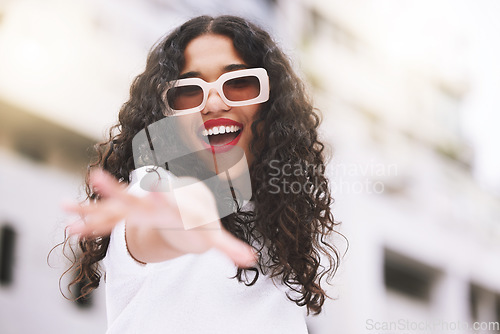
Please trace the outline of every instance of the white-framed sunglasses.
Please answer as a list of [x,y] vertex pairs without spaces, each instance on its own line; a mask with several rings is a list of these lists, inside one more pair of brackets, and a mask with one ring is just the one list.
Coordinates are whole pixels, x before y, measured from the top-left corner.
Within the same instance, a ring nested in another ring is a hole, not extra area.
[[186,114],[198,112],[204,109],[211,89],[215,89],[226,105],[233,107],[250,105],[264,102],[269,99],[269,78],[267,72],[264,68],[252,68],[233,71],[222,74],[216,81],[208,83],[200,78],[187,78],[175,80],[170,82],[166,94],[166,98],[168,105],[176,115]]

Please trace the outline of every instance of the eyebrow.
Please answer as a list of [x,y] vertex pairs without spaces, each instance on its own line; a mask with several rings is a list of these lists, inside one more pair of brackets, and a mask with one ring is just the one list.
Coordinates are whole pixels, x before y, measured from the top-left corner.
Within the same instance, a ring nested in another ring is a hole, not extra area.
[[[231,64],[223,67],[223,72],[229,72],[242,69],[247,69],[250,67],[244,64]],[[178,79],[191,78],[196,77],[200,77],[202,76],[201,72],[193,71],[192,71],[181,74]]]
[[230,64],[232,65],[228,65],[223,68],[224,72],[228,72],[243,69],[248,69],[249,67],[247,65],[243,64]]

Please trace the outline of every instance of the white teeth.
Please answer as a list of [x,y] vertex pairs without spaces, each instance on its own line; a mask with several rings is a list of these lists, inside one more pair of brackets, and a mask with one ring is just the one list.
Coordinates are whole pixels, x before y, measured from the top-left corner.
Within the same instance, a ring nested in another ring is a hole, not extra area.
[[236,132],[240,130],[241,129],[240,127],[235,125],[230,125],[232,126],[216,126],[210,129],[205,129],[201,132],[203,136],[214,135]]

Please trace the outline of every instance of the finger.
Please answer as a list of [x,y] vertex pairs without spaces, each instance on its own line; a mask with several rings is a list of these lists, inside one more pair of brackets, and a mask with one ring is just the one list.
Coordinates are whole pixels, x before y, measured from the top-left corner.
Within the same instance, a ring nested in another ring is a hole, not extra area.
[[258,257],[254,249],[249,245],[242,241],[238,239],[227,231],[222,229],[219,236],[216,240],[215,247],[223,252],[230,257],[233,262],[240,268],[248,268],[253,266],[257,264]]
[[101,169],[95,169],[89,174],[90,182],[95,192],[99,194],[104,197],[108,197],[119,196],[126,192],[125,186],[119,183],[112,175],[105,171]]
[[65,202],[67,203],[62,203],[61,205],[64,211],[71,213],[77,214],[81,216],[85,216],[93,213],[99,210],[102,210],[100,205],[82,205],[77,203]]
[[109,219],[105,220],[101,218],[102,219],[97,220],[93,219],[89,220],[80,220],[74,223],[67,226],[67,232],[71,235],[79,235],[80,237],[97,236],[102,236],[110,234],[116,224],[116,219]]
[[67,212],[75,213],[79,213],[82,211],[81,208],[82,207],[80,204],[73,202],[69,201],[65,201],[60,204],[62,209]]
[[91,235],[93,231],[91,227],[86,224],[83,220],[79,220],[79,221],[73,223],[66,226],[66,232],[71,236],[77,235],[81,237],[83,237]]
[[83,213],[77,223],[71,224],[69,230],[70,234],[79,234],[81,235],[96,234],[100,235],[109,234],[116,224],[121,221],[127,216],[128,212],[127,208],[116,202],[108,202],[104,205],[96,205],[88,211],[81,211],[81,209],[76,208],[81,213]]

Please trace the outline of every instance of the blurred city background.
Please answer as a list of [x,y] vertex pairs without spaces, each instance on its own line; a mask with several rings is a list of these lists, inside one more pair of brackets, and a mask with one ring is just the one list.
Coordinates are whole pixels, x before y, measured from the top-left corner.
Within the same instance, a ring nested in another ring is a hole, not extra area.
[[[334,300],[329,300],[322,315],[308,319],[310,333],[497,333],[500,319],[500,153],[500,19],[500,1],[490,0],[256,0],[252,1],[96,0],[0,0],[0,333],[104,333],[106,326],[104,288],[99,288],[87,302],[78,303],[62,298],[57,282],[66,265],[59,248],[52,256],[49,267],[45,258],[52,247],[63,240],[63,228],[68,222],[59,205],[63,199],[83,199],[83,177],[93,144],[103,139],[108,128],[116,122],[118,109],[128,99],[128,89],[134,77],[142,71],[148,50],[159,38],[184,21],[199,14],[234,14],[247,17],[268,30],[292,60],[323,116],[321,136],[330,146],[331,161],[327,169],[335,199],[333,211],[351,245],[328,291]],[[477,320],[479,330],[466,330]],[[345,250],[345,243],[339,238],[339,248]]]

